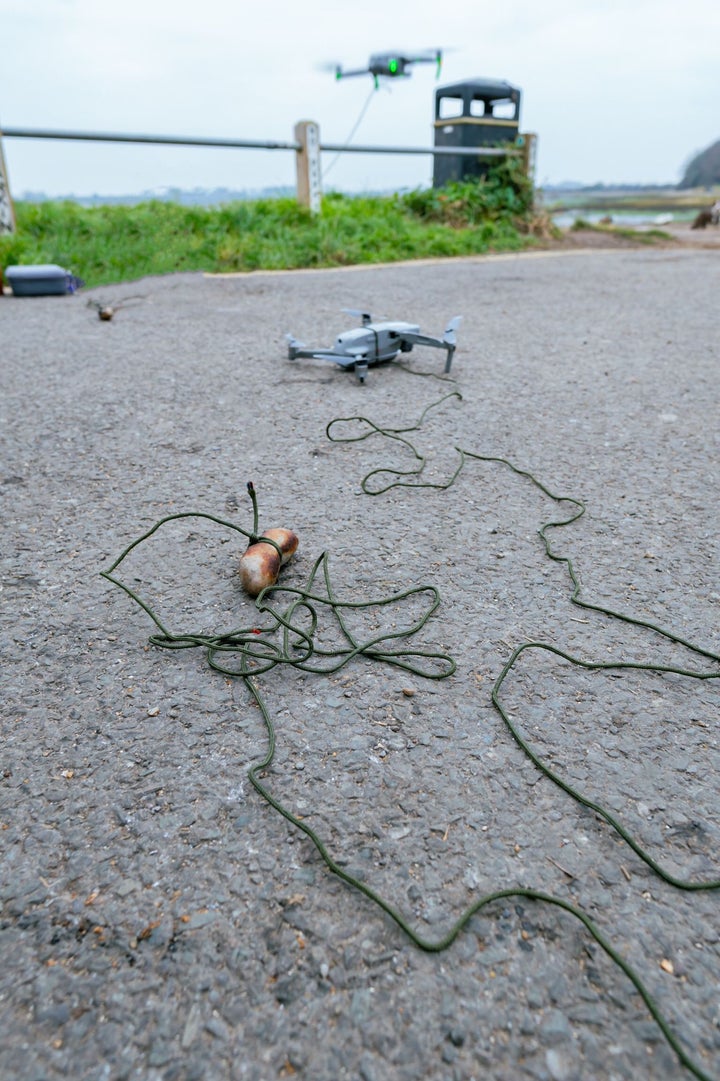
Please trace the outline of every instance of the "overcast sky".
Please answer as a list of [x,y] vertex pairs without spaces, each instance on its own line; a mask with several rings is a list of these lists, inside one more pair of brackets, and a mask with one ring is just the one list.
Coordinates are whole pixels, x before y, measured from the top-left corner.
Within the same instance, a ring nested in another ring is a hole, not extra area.
[[[343,143],[367,105],[353,141],[363,144],[433,146],[433,95],[437,86],[479,76],[505,79],[522,89],[521,130],[538,133],[537,182],[676,183],[691,156],[720,138],[720,1],[711,0],[456,0],[448,6],[436,0],[87,0],[0,0],[0,126],[205,136],[291,141],[297,120],[316,119],[324,142]],[[7,138],[3,142],[11,187],[16,196],[27,190],[76,194],[136,192],[164,187],[252,188],[295,183],[293,153],[286,151],[163,148],[32,141]],[[334,162],[325,154],[326,186],[358,191],[426,185],[432,178],[432,158],[346,154]],[[431,65],[416,65],[410,79],[394,80],[373,93],[370,76],[337,82],[322,64],[364,65],[373,51],[446,48],[440,83]]]

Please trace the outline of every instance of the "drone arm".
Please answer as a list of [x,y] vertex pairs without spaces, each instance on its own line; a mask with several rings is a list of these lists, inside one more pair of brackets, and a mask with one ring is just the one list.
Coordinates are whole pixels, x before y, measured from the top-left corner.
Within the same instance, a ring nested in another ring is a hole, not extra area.
[[449,373],[456,346],[456,330],[461,320],[459,316],[453,318],[448,324],[442,340],[431,336],[411,332],[398,335],[398,339],[410,345],[416,344],[446,349],[447,358],[444,372]]
[[400,332],[396,334],[397,338],[415,344],[446,348],[450,346],[456,347],[456,331],[462,319],[460,315],[449,320],[442,339],[422,334],[418,332]]
[[367,359],[367,351],[356,351],[350,354],[339,353],[329,350],[305,348],[301,343],[290,340],[288,348],[288,357],[291,361],[300,358],[308,358],[331,362],[346,368],[354,366],[357,362],[361,363]]
[[300,358],[304,358],[335,359],[332,350],[328,350],[308,348],[301,342],[294,338],[291,334],[286,335],[288,343],[288,359],[293,360]]
[[346,368],[354,366],[361,358],[357,355],[335,353],[329,350],[309,351],[304,355],[312,358],[338,364],[342,367]]
[[446,374],[450,371],[452,360],[456,347],[454,342],[443,340],[420,334],[407,333],[401,336],[401,341],[411,344],[415,344],[446,349],[446,355],[447,353],[444,371]]
[[336,80],[338,80],[350,77],[360,76],[370,74],[375,74],[368,68],[346,70],[348,69],[336,68],[335,75]]
[[397,335],[397,340],[412,344],[436,347],[445,347],[446,343],[440,339],[418,333],[404,333]]
[[288,353],[290,361],[299,358],[312,358],[317,355],[316,351],[310,349],[294,347],[290,347]]

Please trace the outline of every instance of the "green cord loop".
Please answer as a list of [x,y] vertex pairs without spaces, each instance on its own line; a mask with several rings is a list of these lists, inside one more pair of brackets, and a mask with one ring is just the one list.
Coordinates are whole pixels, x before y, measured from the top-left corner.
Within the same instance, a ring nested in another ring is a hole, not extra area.
[[[254,486],[247,484],[253,510],[253,528],[250,532],[210,514],[189,512],[166,516],[127,547],[102,576],[121,589],[148,614],[160,632],[150,636],[151,644],[166,649],[204,648],[211,669],[241,679],[259,708],[268,737],[265,757],[249,769],[248,776],[257,793],[291,824],[307,836],[330,871],[381,909],[418,948],[431,954],[447,950],[475,914],[501,899],[522,898],[560,908],[576,918],[615,965],[627,976],[682,1065],[700,1081],[714,1081],[685,1051],[637,973],[582,910],[561,898],[531,888],[515,887],[495,890],[474,901],[440,940],[424,939],[399,911],[369,886],[343,869],[332,857],[320,836],[272,795],[259,776],[273,765],[277,732],[255,679],[279,665],[322,675],[332,675],[358,656],[389,664],[426,679],[446,679],[456,671],[456,661],[447,654],[406,647],[405,642],[420,632],[440,605],[440,593],[433,585],[419,585],[386,597],[355,602],[339,600],[333,589],[327,552],[317,558],[304,588],[279,584],[262,590],[254,606],[269,621],[262,627],[243,628],[216,636],[168,631],[152,608],[114,574],[127,556],[166,523],[183,518],[203,518],[236,531],[254,543],[263,541],[280,548],[269,538],[258,536],[258,508]],[[461,394],[455,390],[425,408],[416,424],[403,428],[383,428],[362,415],[333,419],[325,432],[331,442],[359,442],[376,435],[402,445],[415,457],[416,467],[405,470],[383,467],[372,469],[360,482],[367,495],[378,496],[395,487],[449,489],[470,460],[501,464],[530,483],[556,503],[576,508],[570,516],[544,523],[539,530],[547,558],[564,565],[572,585],[571,602],[579,607],[654,633],[720,665],[720,655],[692,643],[677,634],[652,623],[581,599],[581,583],[570,558],[554,553],[548,531],[569,526],[585,514],[585,505],[577,498],[555,494],[529,472],[500,457],[478,454],[456,446],[459,462],[447,482],[430,483],[420,480],[427,461],[406,436],[420,428],[429,412]],[[540,758],[509,717],[499,696],[504,684],[526,650],[544,651],[585,670],[639,670],[680,675],[699,680],[720,679],[720,670],[697,672],[676,667],[626,662],[594,662],[582,660],[547,642],[525,642],[511,653],[495,683],[490,698],[513,739],[542,774],[573,799],[602,818],[655,874],[671,886],[687,891],[720,889],[720,879],[705,881],[682,880],[667,871],[643,849],[616,816],[566,782]],[[361,641],[351,632],[343,615],[350,610],[389,605],[423,594],[426,605],[420,616],[408,626]],[[333,617],[345,641],[341,648],[322,649],[315,640],[321,612]],[[363,424],[363,431],[356,435],[334,434],[338,426]],[[282,611],[277,602],[284,596],[290,602]],[[225,654],[235,658],[235,665],[220,660]],[[388,478],[387,483],[377,481],[381,474]]]

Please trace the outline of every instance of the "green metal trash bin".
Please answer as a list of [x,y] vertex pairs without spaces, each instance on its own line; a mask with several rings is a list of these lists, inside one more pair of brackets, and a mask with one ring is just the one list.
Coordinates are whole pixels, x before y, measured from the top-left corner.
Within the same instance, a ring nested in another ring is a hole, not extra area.
[[[439,147],[490,147],[507,142],[516,142],[519,132],[521,90],[504,81],[478,78],[437,88],[435,95],[434,146]],[[455,156],[443,154],[434,156],[433,186],[439,187],[451,182],[483,176],[487,172],[490,159],[463,154]]]

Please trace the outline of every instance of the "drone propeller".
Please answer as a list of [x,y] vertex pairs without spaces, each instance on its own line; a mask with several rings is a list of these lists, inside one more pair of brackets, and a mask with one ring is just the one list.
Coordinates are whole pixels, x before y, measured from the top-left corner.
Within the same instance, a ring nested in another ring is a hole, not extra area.
[[462,316],[456,316],[449,321],[443,335],[443,342],[454,346],[456,343],[456,331],[462,321]]
[[356,309],[342,308],[343,312],[361,320],[364,326],[372,322],[372,317],[370,313]]

